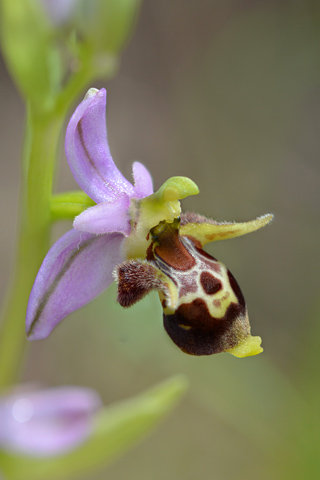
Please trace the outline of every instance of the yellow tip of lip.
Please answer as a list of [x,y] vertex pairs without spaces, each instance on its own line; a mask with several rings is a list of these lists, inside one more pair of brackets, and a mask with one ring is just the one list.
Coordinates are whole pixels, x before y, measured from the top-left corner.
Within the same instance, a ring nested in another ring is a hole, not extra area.
[[261,346],[261,337],[257,336],[254,337],[250,335],[247,338],[242,341],[236,346],[226,351],[229,353],[239,358],[242,358],[259,354],[259,353],[263,352],[263,348]]

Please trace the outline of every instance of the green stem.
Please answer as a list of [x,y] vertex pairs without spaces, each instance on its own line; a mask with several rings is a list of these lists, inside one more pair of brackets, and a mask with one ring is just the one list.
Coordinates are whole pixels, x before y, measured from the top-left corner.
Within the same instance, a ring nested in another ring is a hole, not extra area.
[[63,121],[63,116],[55,114],[36,114],[29,110],[24,142],[22,178],[20,205],[20,216],[19,235],[16,260],[12,282],[2,316],[0,339],[0,389],[14,383],[19,372],[19,368],[26,344],[24,324],[28,299],[36,274],[49,247],[51,218],[50,209],[50,203],[52,187],[52,180],[59,137]]

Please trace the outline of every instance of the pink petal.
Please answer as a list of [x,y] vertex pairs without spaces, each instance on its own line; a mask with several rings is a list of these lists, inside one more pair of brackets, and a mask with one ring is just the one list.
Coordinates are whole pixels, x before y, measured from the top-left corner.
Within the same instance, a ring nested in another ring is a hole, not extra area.
[[50,389],[33,391],[23,390],[0,398],[0,445],[3,449],[19,453],[37,456],[54,455],[65,452],[76,447],[86,439],[92,430],[92,420],[94,413],[103,405],[97,393],[90,389],[75,387],[63,387]]
[[144,165],[138,162],[134,162],[133,167],[134,188],[135,192],[135,198],[141,199],[147,197],[153,193],[153,185],[152,178],[149,172]]
[[127,195],[123,194],[111,202],[99,204],[89,208],[76,217],[73,224],[74,228],[81,231],[97,234],[103,234],[116,232],[121,233],[127,236],[130,234],[131,229],[130,224],[130,220],[128,215],[128,211],[130,203],[130,199]]
[[71,20],[73,15],[74,15],[78,0],[40,0],[50,20],[56,28]]
[[134,194],[133,186],[123,176],[115,165],[112,159],[107,139],[106,120],[106,90],[102,89],[98,91],[91,89],[84,100],[80,104],[77,108],[70,121],[67,129],[65,147],[68,162],[75,179],[81,188],[97,203],[110,201],[114,198],[121,192],[125,192],[130,196]]
[[40,268],[30,295],[26,318],[26,331],[30,340],[46,338],[57,324],[67,315],[86,304],[110,285],[113,281],[112,272],[115,266],[123,261],[121,253],[121,245],[124,237],[120,234],[113,234],[97,236],[75,230],[71,230],[58,240],[49,251]]

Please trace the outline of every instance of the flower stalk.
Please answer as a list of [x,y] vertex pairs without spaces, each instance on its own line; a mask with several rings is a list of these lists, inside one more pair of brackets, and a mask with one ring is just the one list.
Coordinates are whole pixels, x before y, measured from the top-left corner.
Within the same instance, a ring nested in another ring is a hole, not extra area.
[[83,212],[87,208],[95,205],[95,202],[92,201],[90,197],[80,190],[76,191],[65,192],[61,194],[57,194],[52,196],[51,201],[51,215],[52,221],[60,220],[65,219],[73,220],[75,216],[76,216]]

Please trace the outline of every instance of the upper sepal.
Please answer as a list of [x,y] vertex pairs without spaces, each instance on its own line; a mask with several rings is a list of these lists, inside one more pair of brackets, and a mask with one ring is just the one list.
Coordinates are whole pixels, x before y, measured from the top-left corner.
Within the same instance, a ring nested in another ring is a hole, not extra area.
[[70,168],[76,181],[83,190],[97,203],[106,202],[115,198],[119,193],[123,192],[133,197],[134,189],[130,182],[125,179],[114,163],[111,155],[107,139],[106,118],[106,89],[97,90],[92,88],[88,92],[84,99],[76,109],[71,119],[67,128],[65,146],[66,154]]

